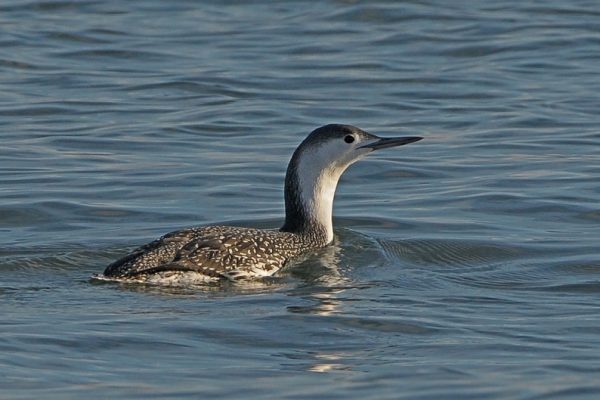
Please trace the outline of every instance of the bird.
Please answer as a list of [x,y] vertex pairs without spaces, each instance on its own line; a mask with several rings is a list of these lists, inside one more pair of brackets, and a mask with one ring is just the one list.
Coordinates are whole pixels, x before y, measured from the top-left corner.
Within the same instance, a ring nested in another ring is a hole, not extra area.
[[334,238],[332,219],[333,203],[338,181],[345,170],[352,164],[373,151],[405,145],[423,139],[417,136],[382,138],[351,125],[337,124],[327,124],[312,131],[294,151],[287,168],[284,186],[285,220],[280,229],[263,229],[217,225],[194,227],[174,231],[138,248],[107,266],[102,275],[96,275],[103,280],[165,284],[200,283],[219,281],[240,281],[272,276],[292,260],[303,254],[331,244]]

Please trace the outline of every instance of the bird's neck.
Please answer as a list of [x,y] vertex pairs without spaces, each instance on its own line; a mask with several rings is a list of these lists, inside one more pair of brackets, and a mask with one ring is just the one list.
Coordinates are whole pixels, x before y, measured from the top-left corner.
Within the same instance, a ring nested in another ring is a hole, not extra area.
[[333,202],[337,184],[343,169],[329,168],[322,168],[308,161],[302,162],[293,158],[288,167],[285,182],[285,197],[286,219],[281,231],[290,232],[308,236],[320,245],[325,245],[333,241],[333,226],[332,222]]

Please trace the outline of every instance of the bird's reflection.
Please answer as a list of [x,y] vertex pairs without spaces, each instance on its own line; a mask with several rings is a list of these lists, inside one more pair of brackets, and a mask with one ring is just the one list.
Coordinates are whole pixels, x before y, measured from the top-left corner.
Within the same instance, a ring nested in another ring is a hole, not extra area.
[[317,361],[313,364],[308,366],[307,370],[311,372],[324,373],[347,370],[351,370],[350,366],[343,363],[344,360],[352,355],[348,353],[342,352],[319,352],[314,355],[315,361]]
[[[342,293],[357,287],[348,276],[342,261],[342,249],[338,240],[333,244],[314,253],[295,268],[290,271],[293,276],[302,280],[304,284],[289,292],[289,295],[308,300],[310,304],[299,306],[287,306],[288,313],[301,314],[330,318],[337,315],[343,314],[343,305],[344,301]],[[312,350],[306,354],[308,364],[303,367],[306,371],[318,373],[328,373],[352,370],[351,359],[357,356],[350,351],[332,351]]]

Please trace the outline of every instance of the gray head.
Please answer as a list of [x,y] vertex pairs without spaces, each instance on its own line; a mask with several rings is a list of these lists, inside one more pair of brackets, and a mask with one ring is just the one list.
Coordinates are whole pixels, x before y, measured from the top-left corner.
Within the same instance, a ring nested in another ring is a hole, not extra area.
[[324,241],[323,245],[329,243],[333,238],[332,215],[333,201],[338,180],[344,171],[353,163],[375,150],[408,144],[423,139],[415,136],[405,137],[381,138],[350,125],[330,124],[314,129],[295,151],[288,166],[285,185],[286,222],[280,230],[291,232],[313,235],[320,241]]

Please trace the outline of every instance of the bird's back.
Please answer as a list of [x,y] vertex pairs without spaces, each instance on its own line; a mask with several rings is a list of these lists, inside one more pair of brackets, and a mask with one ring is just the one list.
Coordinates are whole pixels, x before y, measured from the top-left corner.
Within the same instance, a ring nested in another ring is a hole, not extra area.
[[104,272],[104,277],[111,279],[119,279],[146,280],[150,277],[169,277],[191,274],[207,281],[225,278],[233,280],[249,277],[269,276],[284,266],[288,259],[315,247],[301,235],[273,230],[223,226],[208,226],[182,230],[169,233],[158,239],[136,249],[131,253],[109,265]]

